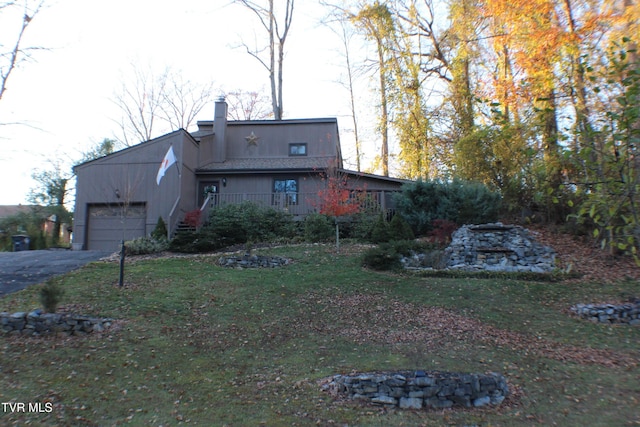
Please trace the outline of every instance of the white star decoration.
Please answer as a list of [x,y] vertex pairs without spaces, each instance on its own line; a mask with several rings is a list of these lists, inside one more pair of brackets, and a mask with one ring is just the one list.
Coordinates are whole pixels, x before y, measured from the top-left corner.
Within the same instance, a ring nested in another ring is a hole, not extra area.
[[246,137],[245,138],[249,145],[257,146],[257,143],[260,138],[258,136],[257,137],[253,131],[252,131],[250,135]]

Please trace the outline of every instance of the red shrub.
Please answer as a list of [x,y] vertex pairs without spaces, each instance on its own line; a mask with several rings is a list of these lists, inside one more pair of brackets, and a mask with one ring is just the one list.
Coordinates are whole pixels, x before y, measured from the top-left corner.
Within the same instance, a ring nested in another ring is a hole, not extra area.
[[433,228],[429,235],[432,239],[436,243],[444,245],[450,243],[452,234],[458,227],[454,222],[448,220],[442,219],[437,219],[431,222]]
[[191,227],[198,228],[201,224],[202,219],[201,216],[201,211],[198,209],[185,213],[185,215],[184,222]]

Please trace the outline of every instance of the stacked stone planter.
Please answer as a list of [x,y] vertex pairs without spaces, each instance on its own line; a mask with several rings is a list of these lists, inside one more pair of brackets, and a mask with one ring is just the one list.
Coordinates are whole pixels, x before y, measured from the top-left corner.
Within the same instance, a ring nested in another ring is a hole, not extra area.
[[96,318],[79,315],[50,313],[41,313],[39,309],[28,313],[24,312],[17,312],[12,314],[5,312],[0,313],[0,321],[2,332],[6,335],[15,335],[34,336],[45,335],[53,333],[63,333],[67,335],[82,335],[94,332],[101,332],[110,327],[114,319],[102,318]]
[[578,304],[572,307],[570,310],[580,317],[596,323],[617,324],[627,324],[636,326],[640,326],[640,302],[617,305],[609,304]]
[[395,406],[404,409],[419,409],[423,408],[440,409],[458,406],[463,407],[480,407],[490,405],[499,406],[508,394],[508,387],[505,379],[502,375],[494,373],[486,374],[463,374],[459,373],[412,371],[403,371],[394,373],[372,373],[345,375],[336,375],[324,386],[325,390],[346,396],[353,399],[362,399],[375,404]]
[[465,225],[456,230],[452,236],[452,243],[445,249],[444,258],[445,268],[453,270],[476,271],[486,270],[491,271],[522,272],[547,273],[553,271],[555,264],[555,253],[551,248],[544,246],[536,241],[528,230],[520,226],[503,225],[501,222],[481,225]]
[[246,254],[241,256],[227,256],[219,258],[218,263],[220,266],[234,268],[272,268],[281,267],[289,264],[289,260],[287,258],[279,257],[271,257]]

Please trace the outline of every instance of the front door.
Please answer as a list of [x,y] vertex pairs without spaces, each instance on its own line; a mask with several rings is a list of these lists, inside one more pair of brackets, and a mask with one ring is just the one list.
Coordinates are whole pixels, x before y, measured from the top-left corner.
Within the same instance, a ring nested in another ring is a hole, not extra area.
[[202,207],[208,195],[210,198],[210,206],[216,206],[219,202],[218,198],[219,190],[220,185],[218,180],[214,181],[201,181],[199,184],[199,200],[198,198],[199,207]]

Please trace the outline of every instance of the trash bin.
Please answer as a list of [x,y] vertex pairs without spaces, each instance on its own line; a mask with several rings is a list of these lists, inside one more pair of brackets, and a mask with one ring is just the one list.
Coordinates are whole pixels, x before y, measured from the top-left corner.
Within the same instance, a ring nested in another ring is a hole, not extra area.
[[21,251],[29,250],[29,245],[30,241],[29,236],[25,235],[14,235],[12,236],[13,246],[14,252]]

